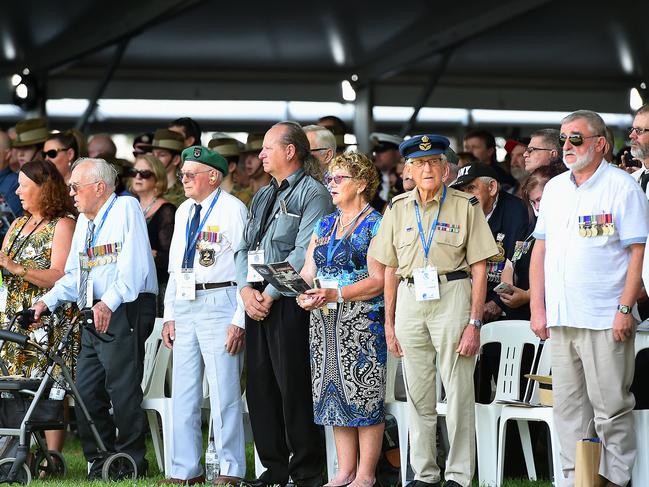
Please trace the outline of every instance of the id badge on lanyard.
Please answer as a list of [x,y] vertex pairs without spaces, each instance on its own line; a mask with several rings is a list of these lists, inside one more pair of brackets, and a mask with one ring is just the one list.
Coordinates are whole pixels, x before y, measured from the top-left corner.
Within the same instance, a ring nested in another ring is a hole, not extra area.
[[252,266],[252,264],[265,264],[264,250],[259,250],[253,251],[248,251],[248,266],[246,282],[263,282],[263,278]]
[[416,268],[413,273],[416,301],[427,301],[440,299],[440,293],[438,275],[436,267],[429,265],[423,268]]
[[195,300],[196,292],[196,276],[194,270],[190,268],[182,268],[178,278],[176,293],[176,298],[179,300]]
[[4,313],[6,310],[7,301],[8,295],[8,291],[7,286],[3,283],[0,287],[0,313]]

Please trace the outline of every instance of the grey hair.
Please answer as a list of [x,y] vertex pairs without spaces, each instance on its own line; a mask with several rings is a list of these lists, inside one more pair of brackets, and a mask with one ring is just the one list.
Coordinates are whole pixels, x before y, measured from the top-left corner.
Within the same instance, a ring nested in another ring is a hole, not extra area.
[[337,146],[335,136],[330,130],[325,127],[318,125],[308,125],[303,127],[304,132],[307,133],[312,132],[316,134],[316,139],[318,148],[331,149],[335,155]]
[[589,110],[578,110],[561,119],[561,125],[572,122],[576,120],[584,120],[593,133],[592,135],[605,136],[606,125],[600,115],[593,111]]
[[495,181],[499,189],[500,187],[500,183],[495,179],[491,177],[487,176],[479,176],[481,177],[476,178],[485,184],[485,185],[489,185],[491,181]]
[[638,109],[635,113],[635,115],[639,115],[645,113],[649,113],[649,103],[646,103]]
[[115,168],[105,160],[100,158],[81,157],[75,161],[71,168],[72,172],[76,168],[83,164],[88,164],[89,168],[88,173],[90,177],[96,181],[103,181],[109,191],[113,191],[116,186],[116,182],[118,174]]
[[562,145],[559,139],[560,135],[560,131],[558,129],[550,128],[545,128],[533,132],[530,136],[532,138],[536,137],[540,137],[543,141],[543,143],[549,145],[552,149],[557,151],[558,155],[562,153]]

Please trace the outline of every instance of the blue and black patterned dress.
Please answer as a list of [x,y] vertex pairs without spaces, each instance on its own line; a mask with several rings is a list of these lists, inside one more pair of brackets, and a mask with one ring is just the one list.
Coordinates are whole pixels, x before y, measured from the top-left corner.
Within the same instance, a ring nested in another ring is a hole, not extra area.
[[[314,414],[315,423],[324,425],[357,427],[383,423],[387,350],[384,331],[384,307],[383,294],[367,301],[351,301],[330,310],[326,315],[320,310],[311,312],[310,331],[310,349]],[[314,252],[314,259],[318,277],[322,279],[338,279],[340,287],[362,280],[368,275],[367,262],[368,247],[378,228],[382,215],[374,210],[362,220],[354,230],[342,241],[333,254],[331,262],[327,263],[328,241],[334,229],[337,213],[325,216],[315,226],[317,242]]]

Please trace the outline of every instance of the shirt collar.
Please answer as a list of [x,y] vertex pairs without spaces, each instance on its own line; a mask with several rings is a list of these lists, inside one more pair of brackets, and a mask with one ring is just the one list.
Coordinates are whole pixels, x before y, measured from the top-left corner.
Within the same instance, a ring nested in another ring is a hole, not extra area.
[[193,203],[194,204],[200,204],[202,208],[207,207],[209,206],[216,195],[220,188],[221,187],[217,187],[214,191],[207,196],[201,203],[199,203],[195,200],[191,198],[190,199]]
[[[421,201],[418,190],[415,186],[415,188],[409,192],[409,196],[407,198],[407,203],[413,202],[417,202],[421,206],[425,206]],[[434,196],[432,200],[428,202],[429,205],[432,201],[436,201],[439,203],[443,194],[444,184],[442,184]]]
[[599,166],[595,172],[580,186],[576,186],[576,181],[571,171],[569,176],[570,180],[576,189],[583,187],[587,187],[594,184],[609,167],[609,164],[604,160],[602,160]]
[[495,200],[491,210],[486,216],[486,220],[489,221],[489,220],[493,214],[497,206],[499,199],[499,192],[498,192]]
[[[295,172],[288,176],[285,180],[288,184],[290,187],[294,186],[304,172],[304,168],[300,167]],[[271,185],[277,189],[278,185],[277,180],[273,177],[271,180]]]
[[105,202],[99,210],[93,221],[101,221],[101,219],[108,208],[111,204],[114,198],[115,198],[116,200],[117,196],[114,192],[111,195]]

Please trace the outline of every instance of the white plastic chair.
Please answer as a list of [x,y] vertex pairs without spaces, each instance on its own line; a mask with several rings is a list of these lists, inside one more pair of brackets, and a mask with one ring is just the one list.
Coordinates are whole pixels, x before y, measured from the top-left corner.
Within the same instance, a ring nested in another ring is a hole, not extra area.
[[[406,484],[406,478],[408,462],[408,432],[409,428],[407,410],[405,401],[397,400],[395,396],[395,385],[397,380],[398,364],[401,359],[397,359],[389,352],[387,361],[386,380],[385,413],[394,416],[398,429],[402,485]],[[336,447],[332,427],[326,425],[325,429],[326,449],[328,479],[330,480],[334,478],[338,470]]]
[[[527,440],[529,443],[529,430],[526,425],[530,421],[539,421],[544,422],[548,425],[550,433],[554,486],[559,485],[557,478],[562,476],[562,470],[560,458],[560,448],[559,439],[553,423],[553,411],[552,407],[538,406],[530,408],[505,405],[501,411],[499,433],[498,466],[497,485],[502,486],[505,455],[507,422],[511,420],[516,420],[520,431],[527,432]],[[539,362],[536,373],[540,375],[550,375],[551,369],[551,340],[546,340],[540,355]],[[530,403],[535,405],[540,403],[538,394],[539,386],[538,382],[534,381]],[[536,472],[528,470],[528,477],[532,480],[536,480]],[[525,425],[523,430],[520,425]]]
[[[518,400],[520,395],[521,362],[524,346],[528,344],[533,346],[535,356],[539,345],[539,340],[531,330],[529,322],[520,320],[492,322],[481,328],[481,346],[490,343],[500,343],[501,347],[498,378],[495,399],[491,404],[475,404],[476,426],[476,439],[478,462],[479,485],[495,486],[497,482],[498,440],[498,424],[503,406],[497,402],[503,400]],[[519,424],[519,430],[529,478],[536,477],[533,456],[527,423],[522,420]]]
[[[633,486],[645,486],[649,485],[649,409],[643,410],[633,410],[635,424],[634,429],[636,440],[637,449],[636,460],[633,468],[631,477]],[[638,332],[635,337],[635,355],[637,356],[639,352],[645,349],[649,349],[649,332]]]
[[[160,346],[157,351],[150,379],[144,393],[142,404],[142,409],[146,412],[159,471],[166,473],[171,472],[171,467],[172,423],[172,403],[171,398],[165,395],[165,384],[167,372],[171,365],[171,350],[164,346]],[[162,425],[162,437],[159,431]],[[160,421],[157,419],[160,414]]]
[[143,392],[147,389],[153,370],[158,349],[162,343],[162,339],[161,335],[163,322],[163,318],[156,318],[155,321],[153,330],[151,334],[147,339],[145,343],[145,352],[143,374],[141,385]]

